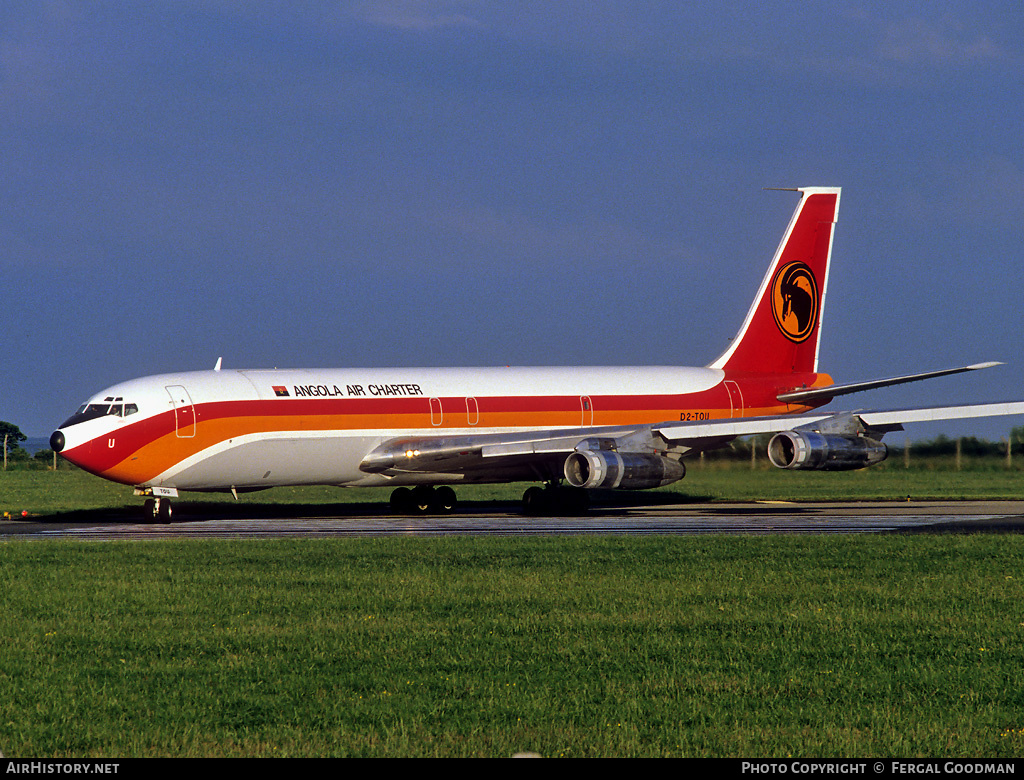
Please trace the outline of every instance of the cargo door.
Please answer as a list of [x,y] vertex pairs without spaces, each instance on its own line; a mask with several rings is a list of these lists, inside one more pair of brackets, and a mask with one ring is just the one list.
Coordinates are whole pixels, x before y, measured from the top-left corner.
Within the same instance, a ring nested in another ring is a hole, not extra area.
[[166,389],[174,406],[176,432],[177,438],[193,438],[196,433],[196,414],[194,405],[190,396],[185,387],[179,385],[175,386],[167,386]]
[[729,396],[731,408],[731,418],[743,417],[744,406],[742,393],[739,386],[735,381],[729,380],[725,380],[724,384],[727,389]]
[[580,396],[580,403],[582,415],[581,423],[582,427],[589,427],[594,425],[594,412],[592,402],[590,396]]

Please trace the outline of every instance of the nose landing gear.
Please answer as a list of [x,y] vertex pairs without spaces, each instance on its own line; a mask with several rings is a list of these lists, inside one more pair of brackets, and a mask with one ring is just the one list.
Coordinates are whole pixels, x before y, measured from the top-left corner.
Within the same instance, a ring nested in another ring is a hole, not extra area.
[[135,487],[135,495],[146,497],[144,508],[145,517],[147,522],[171,523],[173,514],[173,507],[170,499],[178,496],[177,490],[173,488],[159,487]]
[[145,515],[148,522],[171,523],[173,512],[172,504],[169,498],[156,497],[145,500],[144,509]]

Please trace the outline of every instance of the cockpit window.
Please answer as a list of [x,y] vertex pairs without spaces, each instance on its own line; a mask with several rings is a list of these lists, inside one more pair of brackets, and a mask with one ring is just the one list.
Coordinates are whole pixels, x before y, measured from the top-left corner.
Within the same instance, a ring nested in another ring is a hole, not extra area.
[[133,403],[124,404],[121,397],[114,398],[108,397],[101,403],[84,404],[69,418],[59,427],[64,428],[103,416],[112,415],[120,417],[138,413],[138,405]]

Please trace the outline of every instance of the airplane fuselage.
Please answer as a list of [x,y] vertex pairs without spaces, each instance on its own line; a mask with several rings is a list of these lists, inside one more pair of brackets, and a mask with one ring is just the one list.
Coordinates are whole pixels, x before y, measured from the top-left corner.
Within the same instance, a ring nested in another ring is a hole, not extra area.
[[[60,430],[62,456],[105,479],[141,487],[161,486],[184,490],[254,489],[281,485],[318,484],[371,486],[439,482],[430,472],[381,475],[359,468],[369,452],[395,437],[482,436],[540,431],[614,429],[672,421],[697,421],[806,411],[810,406],[780,404],[775,395],[797,384],[811,386],[831,383],[826,374],[731,376],[719,368],[647,367],[448,368],[265,370],[216,370],[152,376],[115,385],[92,397]],[[497,470],[477,469],[444,481],[507,481],[557,478],[556,474],[538,474],[536,464],[504,464]]]

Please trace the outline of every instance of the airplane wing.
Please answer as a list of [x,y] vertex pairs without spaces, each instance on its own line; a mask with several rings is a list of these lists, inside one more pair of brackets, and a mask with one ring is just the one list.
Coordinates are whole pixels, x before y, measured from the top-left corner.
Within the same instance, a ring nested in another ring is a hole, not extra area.
[[[677,462],[682,456],[724,445],[736,437],[770,433],[783,435],[779,448],[790,442],[794,452],[778,450],[772,462],[783,468],[862,468],[884,458],[884,447],[879,441],[885,433],[901,430],[903,423],[1024,414],[1024,401],[895,410],[824,412],[690,422],[671,421],[645,426],[562,429],[526,432],[471,435],[403,437],[387,441],[369,453],[359,467],[368,474],[391,476],[415,474],[444,476],[469,481],[499,472],[524,474],[522,478],[561,479],[563,475],[574,485],[570,464],[589,464],[585,474],[575,474],[583,487],[651,487],[651,480],[667,479],[673,468],[667,461]],[[874,448],[873,454],[863,452],[866,441]],[[620,479],[614,485],[605,483],[605,479]],[[802,461],[798,458],[803,451],[810,453]]]
[[741,436],[780,432],[791,429],[817,430],[823,428],[836,431],[838,425],[848,432],[853,430],[845,422],[840,426],[839,421],[860,420],[860,431],[872,431],[880,435],[890,431],[902,430],[902,423],[926,422],[945,420],[1017,415],[1024,414],[1024,402],[1004,402],[999,403],[890,410],[873,410],[830,412],[817,412],[809,414],[743,418],[692,423],[670,422],[652,426],[652,430],[671,442],[699,444],[702,439],[724,435]]
[[775,433],[768,445],[768,458],[778,468],[817,470],[845,470],[862,468],[873,465],[885,459],[888,450],[881,440],[886,433],[903,429],[903,423],[1017,415],[1024,415],[1024,402],[1012,402],[908,409],[846,412],[782,417],[721,421],[724,425],[709,423],[671,423],[654,427],[653,431],[668,442],[698,450],[709,436],[719,435],[724,431],[735,431],[737,435]]

